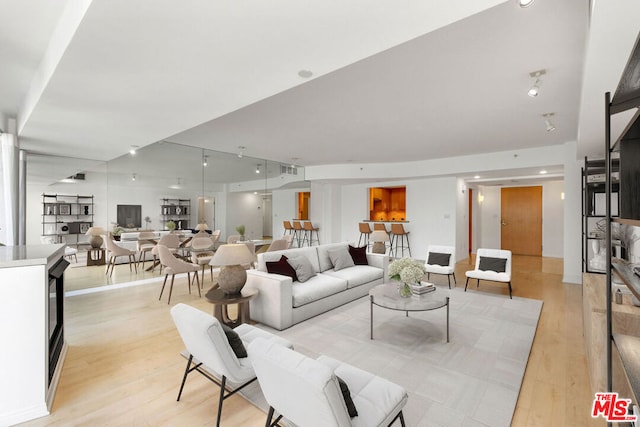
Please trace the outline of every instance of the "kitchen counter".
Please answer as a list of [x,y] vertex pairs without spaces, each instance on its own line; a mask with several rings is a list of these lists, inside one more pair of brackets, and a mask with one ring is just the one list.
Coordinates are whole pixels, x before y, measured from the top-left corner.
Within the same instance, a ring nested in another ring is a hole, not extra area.
[[45,245],[2,246],[0,248],[0,268],[22,267],[27,266],[42,265],[46,265],[53,260],[64,255],[64,244],[47,244]]

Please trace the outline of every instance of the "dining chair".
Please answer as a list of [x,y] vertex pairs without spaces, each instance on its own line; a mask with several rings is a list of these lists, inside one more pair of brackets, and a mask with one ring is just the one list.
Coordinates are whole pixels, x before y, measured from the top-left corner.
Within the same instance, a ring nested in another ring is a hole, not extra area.
[[143,270],[146,259],[146,254],[152,251],[156,244],[156,237],[154,232],[148,231],[143,231],[138,234],[137,246],[138,258],[138,263],[142,262],[142,266]]
[[273,240],[271,244],[269,246],[266,252],[270,252],[287,249],[289,245],[289,242],[285,239],[276,239],[278,240]]
[[301,221],[293,221],[292,224],[294,232],[293,237],[293,241],[298,245],[296,246],[301,247],[301,243],[303,231],[303,228],[300,222]]
[[[312,246],[314,241],[319,245],[320,243],[318,234],[319,228],[313,226],[312,222],[308,221],[304,221],[303,224],[304,238],[303,236],[302,247],[306,239],[308,246]],[[313,237],[315,232],[315,240]]]
[[159,298],[160,301],[169,275],[171,275],[171,280],[168,298],[168,305],[170,302],[175,276],[177,274],[187,273],[188,285],[189,292],[191,295],[191,283],[192,285],[191,273],[194,273],[194,279],[197,283],[197,287],[199,295],[201,298],[200,284],[198,276],[199,265],[190,263],[175,257],[173,253],[166,246],[159,244],[156,245],[160,260],[160,262],[164,267],[166,273]]
[[202,266],[202,286],[204,286],[205,270],[206,266],[209,266],[212,283],[213,281],[213,267],[209,263],[213,257],[214,253],[214,243],[208,235],[205,237],[194,237],[191,242],[191,259],[192,263]]
[[108,233],[105,240],[106,248],[109,253],[109,257],[105,274],[111,277],[113,273],[115,267],[116,259],[121,256],[127,256],[129,264],[130,271],[133,271],[132,264],[137,274],[137,263],[135,258],[136,252],[132,250],[127,249],[116,244],[111,233]]
[[152,270],[156,268],[154,267],[159,264],[160,266],[160,274],[162,274],[162,269],[163,267],[162,263],[157,261],[158,253],[157,245],[162,245],[168,248],[171,253],[176,254],[180,245],[180,238],[178,234],[170,233],[168,234],[162,235],[156,246],[152,248],[151,252],[154,258],[154,262]]
[[227,237],[227,243],[230,244],[234,244],[239,242],[241,237],[239,234],[232,234]]
[[360,224],[359,222],[359,228],[360,236],[358,242],[358,248],[359,246],[360,248],[362,239],[364,238],[364,240],[365,246],[369,246],[369,238],[372,232],[371,228],[369,223],[365,223],[361,222]]

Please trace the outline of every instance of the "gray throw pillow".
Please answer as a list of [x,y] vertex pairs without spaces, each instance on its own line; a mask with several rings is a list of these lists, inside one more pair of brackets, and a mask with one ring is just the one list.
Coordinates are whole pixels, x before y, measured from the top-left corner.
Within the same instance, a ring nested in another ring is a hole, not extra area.
[[315,275],[311,262],[304,256],[288,257],[287,261],[291,267],[295,270],[297,278],[299,282],[305,282]]
[[328,253],[329,257],[334,267],[334,272],[345,268],[352,267],[355,265],[354,261],[349,252],[347,246],[329,250]]
[[450,258],[451,254],[446,253],[430,252],[428,257],[427,264],[431,265],[448,266],[450,261]]

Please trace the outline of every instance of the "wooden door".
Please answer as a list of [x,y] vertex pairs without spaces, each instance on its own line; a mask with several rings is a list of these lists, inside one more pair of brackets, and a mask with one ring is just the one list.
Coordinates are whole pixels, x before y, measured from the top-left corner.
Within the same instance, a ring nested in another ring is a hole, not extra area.
[[501,188],[501,249],[511,250],[513,254],[542,256],[542,186]]

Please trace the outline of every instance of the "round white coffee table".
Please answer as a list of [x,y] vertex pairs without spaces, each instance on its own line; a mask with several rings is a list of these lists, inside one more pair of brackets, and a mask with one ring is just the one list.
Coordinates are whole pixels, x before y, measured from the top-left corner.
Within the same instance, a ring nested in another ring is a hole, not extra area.
[[410,311],[428,311],[446,307],[446,338],[449,343],[449,295],[443,295],[444,292],[437,290],[418,297],[400,297],[398,290],[398,284],[382,284],[376,286],[369,291],[369,296],[371,305],[370,330],[370,339],[373,339],[373,306],[375,305],[387,309],[405,312],[407,317]]

